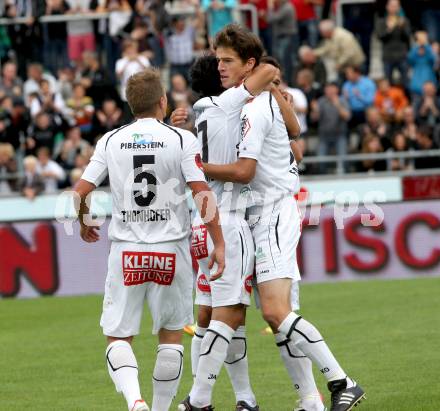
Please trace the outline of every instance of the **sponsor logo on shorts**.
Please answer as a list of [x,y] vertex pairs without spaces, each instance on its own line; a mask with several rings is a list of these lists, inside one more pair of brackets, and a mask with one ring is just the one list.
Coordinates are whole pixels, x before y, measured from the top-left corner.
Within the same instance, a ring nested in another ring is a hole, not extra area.
[[271,271],[268,269],[258,269],[257,268],[256,273],[257,276],[262,275],[268,274]]
[[191,245],[193,253],[196,259],[202,259],[208,257],[207,236],[207,229],[205,225],[198,226],[192,226],[192,238]]
[[197,282],[197,286],[200,291],[206,293],[211,293],[211,290],[209,282],[205,274],[202,274],[198,277]]
[[153,282],[160,285],[170,286],[174,278],[175,272],[176,255],[171,253],[147,252],[135,252],[127,251],[122,253],[122,261],[124,280],[124,285],[129,286],[142,284],[148,282]]
[[249,275],[245,280],[245,289],[248,294],[251,294],[252,292],[252,279],[253,275]]
[[262,247],[259,246],[256,251],[255,256],[258,264],[258,262],[260,263],[264,261],[267,257],[263,250],[262,251]]

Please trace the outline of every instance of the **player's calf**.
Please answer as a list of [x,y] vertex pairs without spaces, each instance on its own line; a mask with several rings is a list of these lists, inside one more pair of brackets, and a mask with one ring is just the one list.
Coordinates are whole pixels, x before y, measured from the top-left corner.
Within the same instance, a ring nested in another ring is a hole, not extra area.
[[[138,406],[141,400],[140,388],[138,378],[138,365],[131,346],[127,341],[121,340],[115,340],[109,344],[106,351],[106,357],[109,374],[115,385],[116,391],[122,393],[127,401],[128,409],[131,410]],[[148,409],[144,407],[143,410]]]

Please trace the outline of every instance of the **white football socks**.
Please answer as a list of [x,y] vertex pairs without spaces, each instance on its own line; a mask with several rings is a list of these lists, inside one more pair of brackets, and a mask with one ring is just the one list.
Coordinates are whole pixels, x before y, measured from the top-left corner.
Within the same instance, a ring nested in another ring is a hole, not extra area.
[[230,343],[225,361],[225,366],[230,378],[236,397],[236,401],[246,401],[250,406],[255,407],[256,403],[256,399],[251,387],[249,377],[248,365],[247,348],[245,330],[245,326],[240,326],[236,331]]
[[202,341],[198,366],[195,380],[190,394],[191,404],[196,407],[202,408],[211,404],[212,390],[227,354],[229,344],[234,333],[233,329],[223,322],[211,320],[210,324]]
[[152,411],[168,411],[172,401],[176,394],[182,374],[183,362],[183,352],[184,348],[182,345],[174,344],[160,344],[158,346],[156,363],[153,373],[153,396]]
[[195,380],[199,359],[201,343],[206,332],[207,328],[199,327],[197,324],[191,343],[191,357],[192,375]]
[[299,350],[300,350],[317,365],[325,377],[330,381],[346,378],[346,375],[323,339],[316,327],[292,311],[282,322],[278,329],[282,333],[296,345]]
[[131,346],[127,341],[121,340],[117,340],[109,344],[106,351],[106,356],[109,374],[115,385],[117,392],[122,392],[127,402],[128,409],[131,410],[135,402],[141,398],[138,376],[138,367],[136,359]]
[[286,339],[285,334],[279,333],[275,335],[276,343],[279,349],[282,360],[287,370],[293,384],[298,393],[300,400],[311,402],[317,402],[322,405],[321,397],[315,382],[312,367],[312,362],[295,346],[293,342]]

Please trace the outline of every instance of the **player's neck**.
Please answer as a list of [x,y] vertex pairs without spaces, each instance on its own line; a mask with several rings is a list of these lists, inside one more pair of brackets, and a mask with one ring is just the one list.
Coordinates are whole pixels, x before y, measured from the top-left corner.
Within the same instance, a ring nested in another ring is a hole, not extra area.
[[147,119],[156,119],[160,121],[163,121],[164,119],[164,115],[162,111],[163,110],[158,110],[154,113],[150,113],[140,114],[136,116],[137,121],[138,120]]

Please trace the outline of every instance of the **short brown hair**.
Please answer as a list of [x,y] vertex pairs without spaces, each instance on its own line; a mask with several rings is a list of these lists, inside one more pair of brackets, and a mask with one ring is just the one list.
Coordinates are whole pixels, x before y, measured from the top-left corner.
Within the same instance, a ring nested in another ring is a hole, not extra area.
[[244,63],[251,58],[255,58],[257,66],[264,52],[264,48],[262,42],[256,35],[245,28],[237,24],[229,24],[222,29],[216,36],[213,45],[215,50],[220,47],[233,49]]
[[135,74],[130,77],[127,83],[126,90],[126,97],[129,105],[134,116],[137,117],[148,114],[154,113],[156,107],[159,103],[160,99],[165,93],[163,86],[161,82],[161,78],[159,70],[152,68],[148,68],[140,72]]
[[277,59],[271,56],[263,56],[260,61],[260,63],[268,64],[273,66],[282,71],[282,68],[280,64]]

